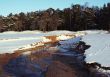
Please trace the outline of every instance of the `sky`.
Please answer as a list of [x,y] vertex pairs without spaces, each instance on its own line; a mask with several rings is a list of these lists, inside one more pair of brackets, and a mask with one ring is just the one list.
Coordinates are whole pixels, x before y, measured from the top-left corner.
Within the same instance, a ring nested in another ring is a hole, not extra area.
[[84,5],[87,1],[88,3],[88,5],[91,6],[99,6],[99,7],[103,6],[104,3],[106,3],[110,2],[110,0],[0,0],[0,15],[6,16],[11,13],[15,14],[16,13],[25,12],[23,13],[34,11],[42,10],[50,8],[58,9],[57,8],[61,9],[66,8],[71,6],[71,4],[79,4]]

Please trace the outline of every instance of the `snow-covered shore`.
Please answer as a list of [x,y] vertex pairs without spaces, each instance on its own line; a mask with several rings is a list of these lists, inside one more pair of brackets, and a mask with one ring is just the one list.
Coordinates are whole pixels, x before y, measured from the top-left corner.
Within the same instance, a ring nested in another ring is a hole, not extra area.
[[[46,36],[56,36],[56,39],[57,41],[62,40],[67,40],[72,38],[81,36],[82,37],[82,41],[83,41],[89,45],[91,45],[91,46],[88,50],[87,49],[85,53],[86,55],[86,61],[89,63],[93,62],[97,62],[103,65],[104,66],[109,66],[110,68],[110,62],[109,64],[110,60],[109,57],[110,51],[109,53],[110,49],[110,42],[109,37],[110,39],[110,34],[106,31],[101,30],[97,30],[91,31],[92,30],[89,30],[85,31],[79,31],[75,32],[69,31],[52,31],[44,33],[40,31],[30,31],[16,32],[10,31],[12,32],[6,32],[0,33],[0,54],[7,53],[12,53],[16,50],[20,49],[21,50],[31,48],[33,48],[37,46],[41,46],[44,45],[45,42],[49,42],[54,41],[45,37]],[[69,41],[65,41],[65,43],[67,42]],[[71,43],[70,39],[69,42]],[[60,43],[62,43],[61,41]]]
[[88,50],[87,49],[85,53],[86,55],[86,61],[89,62],[96,62],[100,63],[104,66],[106,66],[110,67],[110,34],[94,34],[90,35],[87,35],[82,38],[82,40],[86,42],[86,44],[92,45],[91,46]]
[[[20,40],[19,42],[21,42],[21,40],[23,40],[27,41],[27,39],[30,41],[30,38],[31,38],[32,41],[34,39],[38,42],[30,43],[32,44],[27,44],[24,42],[25,43],[24,47],[20,49],[23,50],[30,48],[34,48],[37,46],[45,47],[46,48],[41,48],[41,50],[37,50],[37,49],[33,51],[29,50],[23,51],[17,51],[10,53],[4,54],[0,54],[0,64],[1,68],[3,65],[3,69],[7,72],[13,75],[21,77],[21,76],[25,76],[27,77],[29,73],[32,77],[42,77],[40,76],[45,74],[43,73],[44,71],[47,75],[46,77],[50,76],[51,73],[55,74],[55,77],[58,75],[66,77],[69,76],[69,77],[73,77],[76,75],[80,74],[81,76],[84,75],[87,77],[91,76],[93,74],[98,76],[95,77],[100,77],[104,75],[105,75],[104,77],[108,76],[106,75],[110,76],[109,73],[101,72],[103,71],[101,67],[100,69],[98,71],[94,66],[86,64],[86,62],[89,63],[96,62],[101,63],[98,65],[104,68],[107,66],[109,67],[109,46],[109,42],[108,40],[106,41],[110,36],[107,32],[103,31],[99,32],[101,31],[93,32],[92,34],[92,31],[86,31],[81,33],[81,31],[79,32],[73,32],[73,34],[63,34],[53,35],[53,32],[51,36],[49,35],[51,34],[40,37],[34,38],[31,37],[27,38],[23,39],[20,37],[20,39],[12,39],[14,40],[9,39],[8,38],[8,43],[7,41],[7,39],[1,39],[5,41],[6,44],[7,42],[8,44],[9,40],[12,41],[9,43],[14,42]],[[63,69],[59,68],[62,67],[67,70],[69,74],[66,73],[66,72],[62,74]],[[3,77],[5,74],[6,73],[2,70]],[[34,71],[30,68],[33,68],[34,66]],[[54,72],[56,72],[59,71],[57,74]],[[5,76],[6,77],[9,75],[7,73],[7,76]],[[96,49],[100,49],[99,51]],[[86,61],[85,63],[85,59],[86,57]],[[90,74],[88,74],[88,70]],[[107,59],[104,61],[102,60]],[[40,40],[38,41],[37,39],[38,39]],[[91,47],[89,46],[90,44],[91,46]],[[73,68],[71,67],[72,65],[73,67]],[[77,68],[77,70],[74,69]],[[107,46],[108,44],[108,47],[105,46]],[[66,66],[64,65],[67,64]],[[103,44],[102,42],[103,40]],[[15,43],[14,45],[16,45]],[[85,49],[86,51],[85,53]],[[47,68],[48,66],[48,70]],[[22,67],[22,71],[21,69]],[[106,72],[108,72],[107,70]],[[70,68],[67,68],[68,67]],[[54,69],[51,69],[52,68]],[[19,70],[16,70],[17,69]],[[73,70],[70,70],[71,69]]]
[[[53,31],[44,33],[40,31],[26,31],[20,32],[8,31],[10,32],[6,32],[0,33],[0,54],[5,53],[13,53],[15,50],[22,49],[30,48],[33,47],[31,48],[35,47],[35,44],[36,46],[38,42],[38,44],[42,42],[42,43],[45,42],[49,41],[51,39],[46,39],[45,36],[56,36],[57,38],[55,39],[60,40],[68,39],[72,37],[73,37],[74,33],[75,32],[65,31]],[[68,35],[73,35],[71,36],[66,36]]]

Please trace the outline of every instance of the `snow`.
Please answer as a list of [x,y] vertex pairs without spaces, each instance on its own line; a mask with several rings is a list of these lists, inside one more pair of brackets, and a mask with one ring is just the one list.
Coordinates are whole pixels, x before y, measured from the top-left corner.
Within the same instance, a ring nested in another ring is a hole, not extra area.
[[49,42],[53,40],[50,39],[45,38],[47,37],[43,37],[43,41],[41,42]]
[[[38,46],[43,46],[45,42],[50,42],[52,40],[45,38],[47,37],[43,37],[39,39],[42,39],[31,44],[24,45],[24,46],[18,49],[18,50],[22,50],[32,48],[34,48]],[[17,50],[17,49],[16,48],[16,50]]]
[[25,46],[28,47],[30,46],[28,45],[33,43],[42,41],[42,37],[39,36],[43,33],[39,31],[26,31],[20,32],[8,31],[10,32],[6,32],[0,33],[0,54],[5,53],[13,53],[13,51],[14,51]]
[[70,35],[74,34],[75,32],[63,30],[57,30],[59,31],[55,30],[57,31],[52,31],[44,33],[47,35],[52,35],[50,36],[55,35],[63,35],[61,34],[65,35],[69,34]]
[[70,36],[64,35],[60,35],[55,39],[60,40],[66,40],[74,37],[75,36]]
[[83,33],[88,34],[104,34],[108,33],[108,31],[100,30],[86,30],[84,31],[78,31],[79,34]]
[[45,44],[43,42],[39,42],[35,45],[38,46],[43,46]]
[[[109,60],[110,52],[110,35],[107,31],[99,30],[93,30],[79,31],[75,32],[63,30],[59,31],[52,31],[44,33],[40,31],[29,31],[17,32],[11,31],[0,33],[0,54],[5,53],[12,53],[16,50],[20,49],[23,50],[21,49],[33,48],[37,46],[41,46],[44,45],[44,42],[51,42],[52,40],[45,37],[46,36],[54,36],[55,34],[57,40],[64,40],[59,42],[61,45],[56,48],[50,48],[49,50],[53,49],[55,50],[59,49],[65,51],[63,52],[67,52],[68,51],[64,48],[70,48],[72,46],[73,48],[73,43],[78,43],[81,39],[82,37],[82,41],[86,42],[88,45],[92,45],[91,46],[88,50],[87,49],[85,53],[86,55],[86,61],[89,63],[93,62],[97,62],[101,64],[103,65],[101,66],[109,66],[110,68],[110,58]],[[26,55],[30,53],[31,52],[27,52],[23,54],[27,54]]]
[[65,34],[69,34],[72,33],[70,34],[74,33],[70,31],[53,31],[44,33],[40,31],[25,31],[19,32],[13,31],[10,31],[6,32],[0,33],[0,54],[5,53],[13,53],[15,50],[22,49],[32,48],[36,46],[40,46],[43,45],[43,42],[48,42],[53,41],[44,37],[46,36],[57,35]]
[[[19,32],[13,31],[9,31],[1,33],[0,34],[0,54],[3,53],[14,53],[12,52],[20,48],[22,49],[25,48],[23,49],[34,47],[36,45],[38,46],[43,45],[41,42],[46,42],[53,41],[44,37],[45,36],[55,36],[53,35],[57,36],[57,40],[65,40],[73,38],[74,36],[78,37],[79,36],[83,36],[89,33],[90,34],[92,32],[96,33],[97,31],[80,31],[75,32],[63,30],[59,30],[61,31],[52,31],[44,33],[41,31],[23,31]],[[105,31],[98,31],[99,32],[97,33],[102,32],[107,32]],[[72,36],[66,36],[68,35],[74,35]],[[37,42],[39,44],[36,44]]]
[[92,46],[87,50],[86,49],[85,55],[86,53],[86,61],[89,63],[93,62],[97,62],[101,64],[103,66],[109,66],[110,68],[110,57],[109,59],[110,55],[110,34],[107,34],[102,32],[101,34],[89,34],[83,37],[82,40],[86,42],[88,44]]
[[76,37],[83,36],[87,34],[87,32],[85,31],[77,31],[75,34]]
[[[74,33],[76,37],[77,38],[70,38],[69,40],[67,39],[63,41],[58,42],[61,44],[61,45],[59,49],[65,52],[67,52],[66,49],[67,48],[71,48],[71,44],[73,48],[73,42],[74,44],[79,42],[81,39],[82,37],[82,41],[87,42],[85,43],[92,46],[87,50],[86,51],[85,53],[86,57],[86,62],[90,63],[93,62],[97,62],[101,64],[103,66],[105,66],[108,67],[106,66],[110,67],[110,58],[109,60],[110,52],[110,33],[109,35],[108,31],[98,30],[91,30],[93,31],[89,30],[85,30],[87,31],[79,31],[75,33]],[[64,38],[66,37],[64,36],[60,37],[62,36],[59,37]]]
[[13,31],[8,31],[1,33],[4,34],[28,34],[26,33],[31,34],[42,33],[42,31],[35,30],[31,31],[27,30],[28,31],[19,31],[21,32]]

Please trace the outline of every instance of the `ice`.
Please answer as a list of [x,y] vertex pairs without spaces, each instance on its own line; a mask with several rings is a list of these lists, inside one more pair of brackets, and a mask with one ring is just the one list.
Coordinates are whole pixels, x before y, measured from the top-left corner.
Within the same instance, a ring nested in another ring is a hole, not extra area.
[[81,37],[75,37],[77,38],[73,38],[63,41],[58,42],[62,45],[66,44],[67,45],[68,44],[69,45],[77,43],[81,40]]
[[79,42],[81,39],[81,37],[75,37],[77,38],[72,38],[67,40],[61,41],[59,41],[60,46],[60,50],[65,51],[63,52],[68,52],[65,50],[72,48],[73,48],[76,43],[80,43]]

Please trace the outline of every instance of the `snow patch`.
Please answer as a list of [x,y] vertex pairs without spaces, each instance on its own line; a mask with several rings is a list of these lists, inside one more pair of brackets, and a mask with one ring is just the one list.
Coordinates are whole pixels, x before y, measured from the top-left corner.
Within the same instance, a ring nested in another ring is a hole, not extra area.
[[108,32],[109,31],[99,30],[87,30],[83,31],[78,31],[79,33],[92,34],[107,34]]
[[67,35],[69,36],[65,35],[60,35],[55,39],[60,40],[66,40],[71,38],[75,36],[71,36]]
[[103,66],[107,66],[110,67],[110,57],[109,59],[110,55],[110,34],[91,34],[93,35],[89,34],[85,36],[82,38],[82,41],[86,42],[88,44],[92,46],[87,50],[86,49],[85,55],[86,53],[86,60],[89,64],[90,63],[94,61],[99,63]]
[[[29,48],[37,46],[40,46],[44,44],[41,42],[50,42],[54,40],[50,39],[49,39],[44,36],[57,36],[56,38],[57,42],[59,40],[67,40],[73,38],[74,36],[79,37],[79,36],[83,36],[91,34],[104,34],[109,32],[101,30],[94,30],[90,31],[92,30],[82,31],[73,32],[71,31],[61,30],[59,31],[52,31],[43,33],[42,31],[23,31],[19,32],[13,31],[9,31],[1,33],[0,34],[0,54],[3,53],[12,53],[16,50],[20,48]],[[74,35],[72,36],[66,36],[68,35]]]
[[38,31],[38,30],[31,31],[27,30],[28,31],[18,31],[20,32],[16,31],[8,31],[1,33],[0,34],[28,34],[26,33],[32,34],[43,33],[42,31]]
[[52,40],[45,37],[43,37],[43,41],[41,42],[51,42]]
[[76,32],[64,30],[57,30],[55,31],[46,32],[45,34],[49,36],[52,36],[57,35],[55,36],[59,35],[63,35],[61,34],[65,35],[69,35],[67,34],[71,35],[75,33]]

